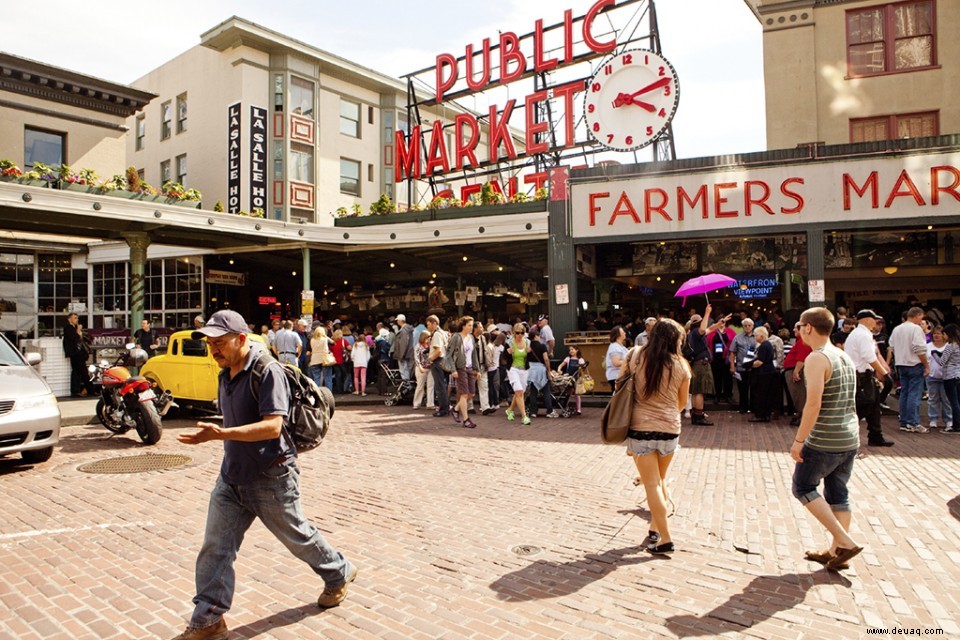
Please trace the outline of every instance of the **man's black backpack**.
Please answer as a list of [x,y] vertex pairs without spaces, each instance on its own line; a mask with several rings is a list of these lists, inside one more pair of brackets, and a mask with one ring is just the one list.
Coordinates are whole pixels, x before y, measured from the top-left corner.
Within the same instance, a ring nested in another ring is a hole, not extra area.
[[335,400],[331,391],[325,387],[318,387],[315,382],[295,367],[281,364],[268,354],[262,352],[251,365],[251,390],[255,398],[259,401],[260,382],[267,367],[275,363],[283,369],[290,391],[290,406],[289,413],[284,422],[284,430],[299,454],[319,446],[327,432],[335,410]]

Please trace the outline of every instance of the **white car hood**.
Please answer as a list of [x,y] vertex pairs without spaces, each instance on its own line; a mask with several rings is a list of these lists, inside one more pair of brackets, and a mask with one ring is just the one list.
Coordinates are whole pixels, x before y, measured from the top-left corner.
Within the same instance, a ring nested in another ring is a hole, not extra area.
[[21,397],[36,396],[51,392],[50,387],[31,366],[21,365],[11,365],[7,366],[0,366],[0,399],[16,399]]

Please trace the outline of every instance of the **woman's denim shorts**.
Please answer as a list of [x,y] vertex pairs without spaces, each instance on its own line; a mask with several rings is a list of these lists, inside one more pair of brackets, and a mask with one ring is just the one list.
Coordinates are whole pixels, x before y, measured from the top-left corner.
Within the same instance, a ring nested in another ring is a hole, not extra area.
[[628,452],[632,455],[640,456],[657,453],[661,456],[665,456],[673,453],[679,449],[679,438],[675,438],[668,440],[641,440],[627,437]]

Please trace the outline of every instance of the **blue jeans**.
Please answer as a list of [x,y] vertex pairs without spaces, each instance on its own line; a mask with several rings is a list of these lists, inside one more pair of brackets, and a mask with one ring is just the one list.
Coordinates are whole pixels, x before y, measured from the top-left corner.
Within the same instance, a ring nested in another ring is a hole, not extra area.
[[922,390],[924,378],[922,363],[912,366],[896,366],[900,378],[901,386],[899,401],[899,419],[900,425],[920,425],[920,419],[919,413],[922,397]]
[[330,366],[325,367],[321,365],[311,365],[308,369],[308,373],[312,380],[319,386],[325,386],[332,391],[333,389],[333,384],[332,380],[333,376],[333,368]]
[[408,360],[399,360],[398,365],[402,381],[410,381],[412,378],[412,361]]
[[833,511],[850,511],[847,486],[852,473],[854,463],[858,450],[835,453],[819,451],[804,445],[801,451],[802,462],[796,463],[792,484],[793,495],[804,505],[819,498],[818,487],[821,479],[824,483],[824,498]]
[[948,425],[953,425],[953,412],[949,399],[946,395],[945,391],[944,380],[940,378],[927,377],[928,399],[928,418],[931,426],[938,422]]
[[219,476],[210,498],[204,540],[196,565],[196,595],[193,600],[196,606],[190,622],[191,627],[205,627],[217,623],[231,607],[235,586],[234,563],[245,533],[255,518],[259,518],[265,526],[294,556],[307,563],[323,580],[326,586],[338,587],[344,584],[350,565],[343,555],[331,547],[313,525],[308,522],[301,508],[298,470],[292,463],[270,467],[256,481],[241,485],[229,485]]
[[[944,379],[944,393],[946,402],[952,410],[952,415],[960,421],[960,379]],[[951,423],[954,429],[958,428],[958,423]],[[947,409],[946,403],[943,409]]]

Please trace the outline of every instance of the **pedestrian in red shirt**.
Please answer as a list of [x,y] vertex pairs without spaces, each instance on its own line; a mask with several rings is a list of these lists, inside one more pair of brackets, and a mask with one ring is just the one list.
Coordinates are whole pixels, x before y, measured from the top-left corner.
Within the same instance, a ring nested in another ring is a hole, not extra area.
[[800,326],[798,322],[793,328],[794,335],[797,340],[785,357],[784,362],[783,380],[787,390],[793,402],[796,412],[790,423],[791,426],[799,426],[803,408],[806,401],[806,392],[803,371],[805,360],[812,350],[809,346],[805,344],[800,334]]

